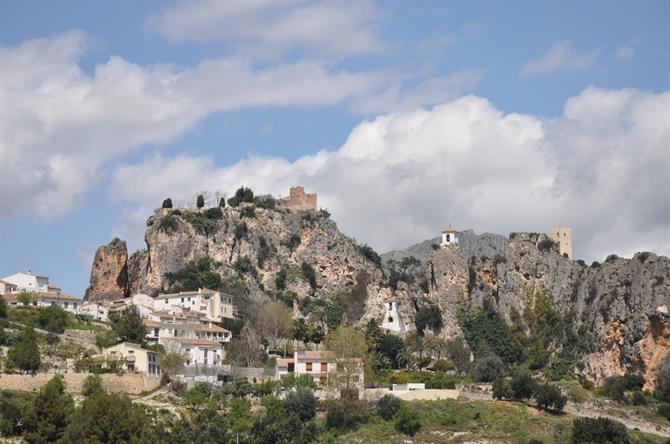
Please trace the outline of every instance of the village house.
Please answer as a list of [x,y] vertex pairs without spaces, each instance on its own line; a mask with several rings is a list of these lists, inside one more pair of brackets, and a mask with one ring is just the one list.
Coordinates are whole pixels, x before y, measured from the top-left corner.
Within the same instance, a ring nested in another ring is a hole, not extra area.
[[80,311],[81,314],[88,316],[92,319],[99,321],[108,321],[109,308],[104,304],[96,302],[86,301],[81,304]]
[[1,280],[0,281],[0,295],[3,295],[13,293],[18,288],[17,285]]
[[219,342],[220,343],[229,342],[231,338],[231,332],[210,322],[202,323],[184,322],[180,323],[172,322],[163,322],[150,319],[144,319],[143,322],[147,330],[146,338],[147,342],[163,344],[167,340],[178,338],[193,339],[200,339]]
[[[275,379],[279,380],[293,373],[295,376],[308,375],[318,384],[326,384],[330,378],[337,377],[337,371],[338,361],[333,353],[328,351],[295,351],[293,358],[285,359],[277,359],[275,370]],[[355,369],[356,374],[350,375],[352,386],[363,390],[364,384],[364,368],[361,360],[358,364],[351,367]]]
[[19,272],[1,279],[6,282],[15,286],[11,293],[32,292],[45,293],[49,292],[49,278],[45,276],[34,275],[30,270],[26,272]]
[[103,357],[109,360],[117,360],[121,362],[124,370],[130,373],[134,373],[154,377],[160,377],[161,373],[160,360],[159,354],[153,351],[142,348],[140,345],[129,342],[124,342],[104,349],[102,353],[93,357]]
[[[80,308],[82,303],[81,299],[62,293],[32,293],[22,292],[28,294],[28,306],[40,308],[44,308],[52,306],[57,306],[66,311],[76,314],[80,314]],[[3,295],[8,305],[13,306],[23,306],[24,302],[20,294],[15,293],[7,295]]]
[[233,297],[229,295],[207,289],[200,289],[196,291],[189,291],[177,293],[161,294],[154,299],[153,309],[158,310],[172,311],[181,308],[186,308],[204,315],[211,321],[218,322],[225,318],[232,319],[235,317],[235,310],[233,304]]
[[168,345],[172,343],[176,344],[177,348],[183,352],[185,356],[184,366],[188,367],[210,367],[221,366],[225,355],[223,346],[220,342],[212,340],[192,338],[173,338],[164,340],[163,344]]

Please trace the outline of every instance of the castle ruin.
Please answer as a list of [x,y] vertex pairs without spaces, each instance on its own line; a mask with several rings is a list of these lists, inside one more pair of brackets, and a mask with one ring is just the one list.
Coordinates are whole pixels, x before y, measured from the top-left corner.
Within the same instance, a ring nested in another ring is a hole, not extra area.
[[279,208],[302,211],[312,211],[316,210],[317,204],[317,193],[305,193],[304,188],[301,186],[290,187],[290,193],[288,197],[281,198],[276,201],[276,206]]
[[567,227],[556,227],[551,229],[549,236],[559,247],[559,253],[562,255],[567,255],[568,259],[572,259],[573,255],[572,248],[572,239],[571,228]]

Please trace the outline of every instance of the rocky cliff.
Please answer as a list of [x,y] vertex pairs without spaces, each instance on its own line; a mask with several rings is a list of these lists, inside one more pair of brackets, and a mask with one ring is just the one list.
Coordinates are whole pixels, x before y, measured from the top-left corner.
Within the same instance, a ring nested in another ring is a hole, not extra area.
[[[293,305],[294,313],[333,326],[340,322],[361,325],[370,319],[381,320],[384,312],[382,301],[397,299],[403,320],[412,330],[417,312],[427,307],[438,307],[442,322],[439,334],[444,337],[462,335],[458,311],[464,304],[479,307],[488,303],[510,323],[514,312],[521,313],[533,304],[532,294],[542,290],[550,295],[552,307],[571,325],[581,344],[576,359],[571,361],[573,373],[595,381],[630,371],[642,371],[653,385],[653,369],[670,351],[668,308],[670,304],[670,263],[668,258],[641,252],[630,260],[610,256],[603,264],[588,265],[560,256],[555,246],[545,234],[516,233],[507,237],[491,234],[477,235],[471,231],[462,232],[459,247],[434,248],[434,239],[414,246],[411,252],[399,251],[384,255],[384,265],[375,252],[341,233],[325,211],[274,210],[245,204],[235,208],[200,210],[159,210],[147,220],[146,248],[128,258],[124,242],[117,240],[97,250],[87,296],[89,300],[110,299],[137,292],[155,295],[160,292],[187,288],[202,284],[243,290],[245,297],[238,300],[250,306],[275,297]],[[401,261],[413,254],[419,257],[417,261]],[[561,345],[555,345],[551,353],[559,353]]]

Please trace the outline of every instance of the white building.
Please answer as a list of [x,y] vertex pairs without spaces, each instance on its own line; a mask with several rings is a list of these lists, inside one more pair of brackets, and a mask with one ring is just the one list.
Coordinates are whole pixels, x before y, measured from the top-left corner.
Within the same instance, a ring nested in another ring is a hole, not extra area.
[[150,343],[158,343],[163,344],[167,341],[177,338],[188,339],[200,339],[222,343],[229,342],[231,338],[231,332],[210,322],[204,323],[174,322],[163,322],[150,319],[144,319],[143,322],[147,329],[146,340]]
[[458,240],[459,234],[450,224],[447,228],[442,231],[442,240],[440,246],[453,246],[458,245]]
[[108,317],[109,311],[108,307],[102,304],[95,302],[86,301],[81,304],[80,311],[81,314],[86,315],[95,320],[102,321],[108,321]]
[[173,307],[187,308],[193,311],[204,314],[210,321],[219,322],[224,318],[231,319],[235,317],[235,312],[233,304],[233,296],[206,289],[200,289],[197,291],[191,291],[167,294],[161,294],[155,298],[153,308],[156,310],[163,310],[168,311],[175,310]]
[[385,312],[384,317],[381,324],[381,328],[395,333],[404,333],[406,330],[405,324],[402,321],[400,315],[398,311],[398,306],[399,302],[395,299],[384,301]]
[[27,292],[37,292],[44,293],[49,292],[49,277],[36,275],[29,270],[28,272],[20,272],[4,278],[1,280],[16,286],[12,292],[14,293]]
[[[342,377],[337,372],[338,361],[333,353],[328,351],[296,351],[292,359],[277,359],[275,370],[275,379],[279,380],[284,377],[290,374],[295,374],[296,376],[307,375],[319,384],[325,384],[330,378],[337,377]],[[356,388],[363,389],[364,385],[364,367],[361,360],[355,360],[355,365],[349,367],[355,369],[355,374],[350,374],[351,382]]]
[[0,295],[9,294],[15,292],[15,291],[17,287],[16,285],[6,281],[0,280]]
[[[57,306],[68,312],[79,315],[82,302],[81,299],[62,293],[36,293],[30,292],[28,297],[26,305],[32,307],[43,308],[51,306]],[[16,293],[4,295],[6,302],[11,306],[24,306],[24,301],[19,298],[20,294]]]
[[223,346],[220,342],[216,341],[202,339],[182,338],[175,338],[173,339],[165,340],[165,344],[171,342],[175,343],[184,354],[186,359],[184,365],[187,367],[204,367],[221,366],[225,355]]

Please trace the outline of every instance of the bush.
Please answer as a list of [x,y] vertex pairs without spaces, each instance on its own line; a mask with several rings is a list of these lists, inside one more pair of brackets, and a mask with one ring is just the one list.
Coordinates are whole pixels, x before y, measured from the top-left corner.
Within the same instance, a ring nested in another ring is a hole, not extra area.
[[555,246],[555,242],[549,238],[545,238],[545,239],[540,240],[537,245],[538,250],[545,252],[551,251],[554,247]]
[[283,402],[284,407],[286,410],[295,414],[299,417],[301,421],[307,421],[315,417],[318,400],[314,395],[311,389],[305,388],[301,388],[295,391],[289,392]]
[[301,265],[301,270],[302,274],[305,279],[309,284],[313,291],[316,290],[317,285],[316,278],[316,274],[314,269],[308,262],[303,262]]
[[639,390],[635,390],[631,395],[629,399],[629,401],[632,405],[639,406],[647,405],[649,402],[649,400],[645,394],[645,393]]
[[475,361],[472,371],[472,375],[474,379],[480,382],[491,382],[496,380],[505,376],[505,366],[501,359],[495,355],[490,355]]
[[248,233],[248,228],[246,223],[242,222],[238,224],[237,224],[234,231],[234,235],[237,240],[239,240],[246,237]]
[[377,400],[376,406],[377,414],[383,419],[387,421],[391,420],[401,407],[401,403],[399,399],[395,396],[391,394],[387,394]]
[[442,329],[442,316],[440,308],[437,304],[430,304],[430,305],[422,307],[416,312],[415,321],[416,329],[421,335],[425,329],[428,328],[437,333]]
[[407,407],[402,407],[397,413],[395,417],[395,430],[409,436],[414,436],[418,432],[421,427],[421,423],[417,412]]
[[377,267],[381,268],[382,263],[381,258],[378,253],[376,253],[369,245],[366,244],[362,245],[358,245],[358,251],[367,259],[374,263]]
[[625,377],[621,376],[614,376],[605,378],[601,389],[603,394],[608,397],[618,402],[622,402],[624,399],[625,390],[627,389],[627,381]]
[[626,444],[631,442],[624,424],[605,418],[578,418],[573,421],[572,440],[573,443],[609,443]]
[[642,390],[645,383],[645,379],[643,374],[639,373],[628,373],[624,375],[626,383],[626,388],[629,390]]
[[532,376],[531,372],[526,369],[519,369],[512,375],[511,386],[514,399],[528,399],[532,397],[535,391],[536,383]]
[[170,209],[173,208],[173,204],[171,199],[170,198],[166,198],[162,203],[162,208],[166,209]]
[[443,359],[439,359],[432,365],[431,370],[438,372],[445,372],[452,371],[456,369],[455,365],[453,363]]
[[68,322],[68,315],[66,311],[57,306],[50,306],[45,308],[40,309],[36,321],[37,325],[41,328],[53,333],[63,333]]
[[248,256],[241,256],[234,264],[234,269],[240,274],[249,274],[253,276],[257,276],[257,272],[256,268],[251,260]]
[[511,399],[515,396],[510,383],[506,378],[499,378],[494,381],[492,385],[492,395],[494,399]]
[[297,233],[293,233],[289,238],[283,241],[282,240],[282,245],[286,246],[291,252],[295,251],[295,250],[301,243],[301,238]]
[[670,404],[666,403],[662,403],[658,408],[657,411],[659,415],[665,418],[670,421]]
[[177,218],[173,214],[169,214],[159,219],[159,222],[156,229],[160,232],[164,232],[170,234],[176,232],[179,225]]
[[199,209],[203,208],[205,203],[204,200],[204,196],[200,194],[200,195],[197,196],[196,203],[197,208]]
[[670,403],[670,355],[668,355],[661,364],[658,368],[656,376],[657,378],[657,391],[659,399],[667,403]]
[[282,291],[286,289],[286,283],[288,272],[285,268],[282,268],[277,274],[275,278],[275,285],[277,289],[277,290]]
[[538,406],[546,410],[552,409],[561,413],[567,402],[567,399],[561,392],[560,388],[553,384],[543,383],[545,384],[537,384],[535,390],[534,396],[537,402]]
[[371,407],[368,402],[359,400],[351,401],[341,399],[334,401],[328,401],[326,404],[326,426],[331,429],[352,430],[359,424],[367,422],[371,415]]
[[252,206],[246,206],[241,209],[240,213],[240,217],[245,218],[254,218],[256,217],[255,212],[255,208]]
[[212,220],[221,219],[223,216],[223,212],[221,208],[219,207],[214,207],[206,210],[205,214],[208,219],[214,219]]
[[260,196],[256,196],[254,199],[255,203],[258,208],[269,209],[274,209],[276,205],[276,200],[270,195],[264,195]]

